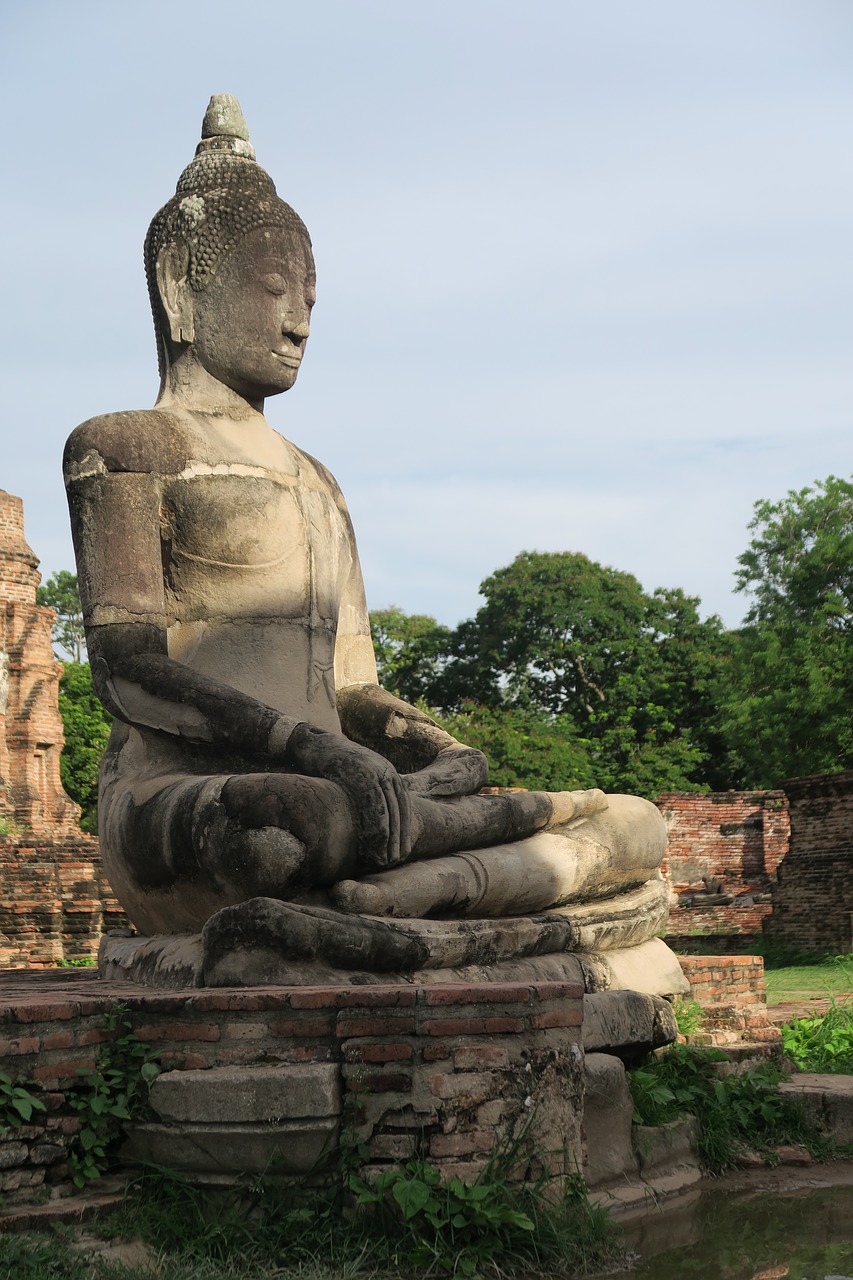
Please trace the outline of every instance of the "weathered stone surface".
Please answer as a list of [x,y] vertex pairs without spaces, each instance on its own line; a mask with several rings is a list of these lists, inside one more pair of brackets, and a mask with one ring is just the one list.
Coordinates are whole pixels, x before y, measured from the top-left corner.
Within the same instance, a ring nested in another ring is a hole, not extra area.
[[570,922],[576,934],[574,949],[587,952],[605,951],[638,945],[658,935],[665,927],[669,911],[669,889],[657,874],[638,888],[619,893],[602,900],[558,908],[558,913]]
[[[480,795],[488,770],[483,754],[456,741],[422,712],[379,689],[358,553],[345,501],[329,471],[270,428],[263,415],[265,398],[292,389],[304,354],[315,293],[314,262],[307,230],[254,157],[238,102],[224,94],[211,101],[195,157],[149,228],[144,254],[158,342],[161,388],[154,410],[109,414],[78,426],[66,445],[65,471],[93,680],[115,723],[102,769],[98,817],[104,860],[117,895],[142,934],[202,934],[202,981],[211,984],[286,981],[291,966],[312,979],[459,971],[532,961],[578,949],[602,954],[649,937],[663,922],[657,871],[667,842],[664,820],[647,800],[590,791]],[[199,980],[195,942],[105,949],[104,963],[151,983]],[[593,902],[576,925],[570,914],[528,922],[517,919],[576,902]],[[412,919],[464,916],[477,924],[415,928]],[[586,967],[614,985],[613,971],[593,958]],[[490,932],[482,920],[514,917]]]
[[655,938],[637,946],[623,950],[602,952],[590,957],[605,975],[598,988],[587,984],[587,990],[601,989],[610,990],[626,989],[644,992],[650,995],[669,997],[689,994],[690,986],[682,972],[677,958],[661,939]]
[[105,980],[129,980],[152,986],[177,989],[201,986],[203,981],[203,954],[200,935],[161,936],[152,938],[136,936],[126,937],[113,937],[106,935],[101,939],[98,959],[100,973]]
[[164,1125],[149,1123],[128,1125],[128,1139],[122,1149],[122,1156],[129,1161],[160,1165],[188,1173],[221,1173],[233,1176],[242,1173],[306,1174],[321,1168],[324,1158],[330,1158],[334,1149],[338,1123],[333,1117],[300,1122],[253,1124],[196,1124]]
[[337,1116],[341,1107],[341,1090],[339,1068],[333,1064],[312,1063],[304,1065],[284,1065],[272,1067],[223,1067],[204,1070],[170,1071],[161,1074],[153,1084],[149,1099],[151,1107],[163,1121],[184,1123],[242,1125],[257,1123],[268,1124],[286,1117],[290,1120]]
[[697,1126],[694,1116],[686,1116],[666,1124],[653,1127],[635,1125],[633,1132],[633,1139],[640,1172],[645,1176],[654,1170],[660,1172],[686,1166],[698,1167],[696,1154]]
[[853,1143],[853,1075],[826,1075],[814,1073],[796,1073],[786,1082],[779,1086],[780,1092],[800,1099],[812,1117],[833,1140],[840,1144]]
[[663,998],[643,994],[634,990],[619,990],[584,995],[583,1043],[586,1052],[605,1051],[612,1054],[624,1051],[634,1054],[674,1042],[677,1037],[677,1027],[671,1006]]
[[587,1053],[585,1059],[585,1095],[583,1127],[587,1159],[584,1174],[588,1186],[595,1187],[636,1174],[638,1164],[632,1141],[632,1124],[633,1106],[628,1087],[624,1063],[617,1057],[601,1053]]

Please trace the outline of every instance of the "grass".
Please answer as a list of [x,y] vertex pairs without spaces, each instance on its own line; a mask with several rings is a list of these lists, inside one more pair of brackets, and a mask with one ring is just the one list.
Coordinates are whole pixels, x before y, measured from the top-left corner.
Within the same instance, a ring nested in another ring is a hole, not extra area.
[[766,967],[767,999],[768,1006],[784,1002],[828,997],[838,999],[853,995],[853,955],[827,957],[808,963],[801,963],[775,967]]
[[[97,1225],[97,1235],[108,1240],[143,1240],[161,1274],[172,1280],[400,1280],[415,1276],[488,1277],[492,1280],[565,1280],[609,1264],[622,1255],[616,1231],[604,1211],[591,1206],[581,1180],[569,1178],[562,1198],[554,1194],[555,1185],[502,1182],[503,1171],[496,1166],[470,1188],[454,1182],[439,1184],[436,1172],[419,1161],[391,1176],[387,1195],[378,1195],[346,1171],[336,1187],[297,1190],[265,1178],[235,1193],[204,1193],[164,1170],[146,1175],[120,1212]],[[60,1231],[49,1237],[0,1235],[0,1280],[140,1280],[151,1273],[73,1252],[66,1233]]]

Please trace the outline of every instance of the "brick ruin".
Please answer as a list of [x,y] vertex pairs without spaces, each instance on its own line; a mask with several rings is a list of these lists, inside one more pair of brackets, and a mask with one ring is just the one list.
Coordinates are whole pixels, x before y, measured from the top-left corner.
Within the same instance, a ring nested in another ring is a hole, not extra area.
[[765,925],[765,935],[773,941],[796,950],[843,954],[853,952],[853,770],[833,775],[817,775],[787,781],[784,785],[790,811],[791,849],[778,869],[778,882],[773,891],[773,913]]
[[0,490],[0,966],[45,965],[92,956],[104,927],[125,922],[101,872],[97,840],[81,832],[78,809],[61,787],[59,763],[64,737],[57,696],[62,669],[51,648],[52,611],[35,603],[39,583],[38,560],[25,540],[22,500]]
[[676,950],[691,950],[707,938],[719,950],[744,952],[762,938],[763,922],[773,911],[772,894],[778,867],[789,851],[790,827],[786,794],[780,791],[705,793],[667,793],[656,800],[668,824],[670,844],[662,868],[670,883],[674,894],[667,938]]

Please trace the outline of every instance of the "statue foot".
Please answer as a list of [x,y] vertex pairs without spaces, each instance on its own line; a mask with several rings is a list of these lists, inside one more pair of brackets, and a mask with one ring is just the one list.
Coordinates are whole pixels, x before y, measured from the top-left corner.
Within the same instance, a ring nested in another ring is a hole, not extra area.
[[566,791],[548,793],[552,801],[553,813],[546,829],[552,829],[579,818],[589,816],[608,809],[608,799],[606,794],[597,787],[588,790]]

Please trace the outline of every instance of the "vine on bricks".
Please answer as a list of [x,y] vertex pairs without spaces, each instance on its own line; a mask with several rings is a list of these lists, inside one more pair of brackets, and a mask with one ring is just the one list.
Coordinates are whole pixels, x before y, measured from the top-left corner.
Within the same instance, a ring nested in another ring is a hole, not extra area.
[[122,1132],[123,1124],[144,1113],[150,1088],[160,1072],[160,1067],[153,1059],[153,1050],[134,1035],[129,1011],[125,1005],[118,1005],[104,1016],[101,1027],[111,1037],[102,1044],[95,1067],[82,1069],[79,1074],[80,1082],[67,1092],[68,1105],[78,1114],[81,1127],[70,1156],[73,1182],[82,1188],[88,1180],[99,1177],[107,1166],[109,1149]]

